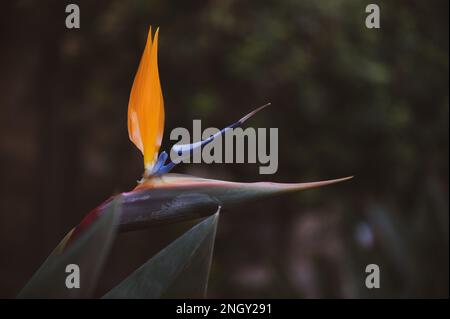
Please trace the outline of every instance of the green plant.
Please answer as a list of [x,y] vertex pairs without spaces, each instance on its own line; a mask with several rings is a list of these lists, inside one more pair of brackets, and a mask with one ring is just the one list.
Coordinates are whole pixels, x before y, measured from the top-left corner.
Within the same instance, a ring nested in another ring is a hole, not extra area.
[[[132,87],[128,111],[128,122],[130,139],[144,155],[144,172],[143,177],[134,190],[114,196],[90,212],[79,225],[72,229],[55,249],[20,293],[20,298],[84,298],[91,297],[112,243],[118,231],[144,228],[154,224],[170,223],[207,217],[147,262],[116,287],[106,294],[104,298],[145,298],[176,297],[205,297],[220,207],[290,191],[295,191],[328,185],[349,179],[350,177],[319,182],[286,184],[262,182],[258,183],[241,183],[216,180],[167,173],[175,164],[170,161],[166,164],[168,156],[164,151],[158,156],[164,125],[164,109],[157,63],[157,32],[152,42],[151,29],[142,59]],[[67,265],[76,265],[80,272],[80,288],[70,288],[66,285]],[[251,116],[268,105],[264,105],[227,128],[232,128],[241,124]],[[183,146],[190,152],[196,146],[192,144]],[[213,138],[201,142],[209,143]]]

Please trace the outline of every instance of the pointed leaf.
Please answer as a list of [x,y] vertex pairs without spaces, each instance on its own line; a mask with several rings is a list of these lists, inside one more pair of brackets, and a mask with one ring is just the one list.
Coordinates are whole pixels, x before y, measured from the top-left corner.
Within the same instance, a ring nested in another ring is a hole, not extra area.
[[143,265],[127,278],[105,295],[104,298],[196,298],[205,297],[209,275],[214,243],[220,208],[217,212],[192,228],[165,248]]
[[[68,244],[73,230],[69,232],[66,236],[50,255],[19,294],[17,298],[87,298],[91,297],[97,282],[98,277],[117,231],[118,220],[120,216],[121,207],[120,204],[121,198],[119,195],[105,210],[103,214],[93,222],[77,240]],[[71,264],[78,265],[80,272],[80,287],[68,289],[66,285],[66,279],[69,273],[66,273],[66,267]]]

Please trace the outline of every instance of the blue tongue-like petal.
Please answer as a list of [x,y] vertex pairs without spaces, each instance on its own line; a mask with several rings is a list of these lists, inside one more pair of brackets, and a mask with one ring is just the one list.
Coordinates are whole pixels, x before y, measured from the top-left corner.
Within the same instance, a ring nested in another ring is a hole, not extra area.
[[[227,131],[237,127],[241,125],[255,114],[271,104],[272,103],[268,103],[260,107],[247,114],[236,122],[226,127],[220,131],[204,140],[189,144],[177,144],[172,147],[171,152],[175,152],[178,156],[179,162],[183,159],[189,157],[193,151],[211,142],[218,137],[225,134]],[[157,162],[148,176],[159,176],[168,173],[176,164],[171,161],[166,165],[164,164],[168,158],[168,155],[165,151],[160,154]]]
[[211,142],[216,138],[224,134],[229,130],[237,127],[241,125],[255,114],[271,104],[272,103],[268,103],[254,110],[246,115],[236,122],[226,127],[220,131],[215,134],[204,140],[200,141],[190,144],[177,144],[172,147],[172,151],[182,157],[185,153],[189,153],[198,148],[207,144]]

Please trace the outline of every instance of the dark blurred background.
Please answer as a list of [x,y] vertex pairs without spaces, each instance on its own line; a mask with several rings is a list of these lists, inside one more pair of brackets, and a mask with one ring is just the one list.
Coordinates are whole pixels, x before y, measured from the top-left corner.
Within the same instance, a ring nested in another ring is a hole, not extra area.
[[[65,7],[70,1],[3,1],[0,16],[0,190],[0,297],[14,297],[65,234],[82,219],[87,212],[114,193],[132,189],[143,171],[141,155],[128,139],[126,119],[129,92],[145,42],[148,25],[160,26],[159,65],[166,107],[166,127],[163,149],[171,147],[167,132],[176,127],[192,128],[192,119],[201,119],[204,126],[224,127],[254,107],[269,101],[274,105],[257,116],[247,125],[279,128],[279,170],[274,176],[259,176],[257,164],[182,165],[175,172],[236,181],[270,180],[284,182],[309,181],[355,175],[352,181],[316,190],[311,190],[224,209],[221,215],[209,287],[209,297],[448,297],[449,251],[449,92],[449,14],[448,1],[375,1],[381,7],[381,30],[365,28],[365,6],[373,1],[252,1],[216,0],[199,2],[177,1],[74,1],[81,9],[81,29],[65,29]],[[98,293],[104,292],[188,228],[188,223],[120,234],[108,261]],[[381,268],[381,289],[365,289],[365,267],[374,262]]]

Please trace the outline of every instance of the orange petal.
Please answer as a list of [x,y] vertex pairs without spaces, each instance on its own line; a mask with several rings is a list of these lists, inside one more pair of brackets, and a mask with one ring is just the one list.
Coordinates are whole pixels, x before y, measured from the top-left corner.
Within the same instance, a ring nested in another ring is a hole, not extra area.
[[159,28],[155,34],[154,41],[152,41],[150,28],[147,41],[131,91],[128,109],[128,128],[130,140],[140,149],[144,156],[144,165],[146,169],[151,169],[156,162],[162,138],[164,126],[164,108],[163,97],[159,78],[159,74],[157,62],[158,38]]

